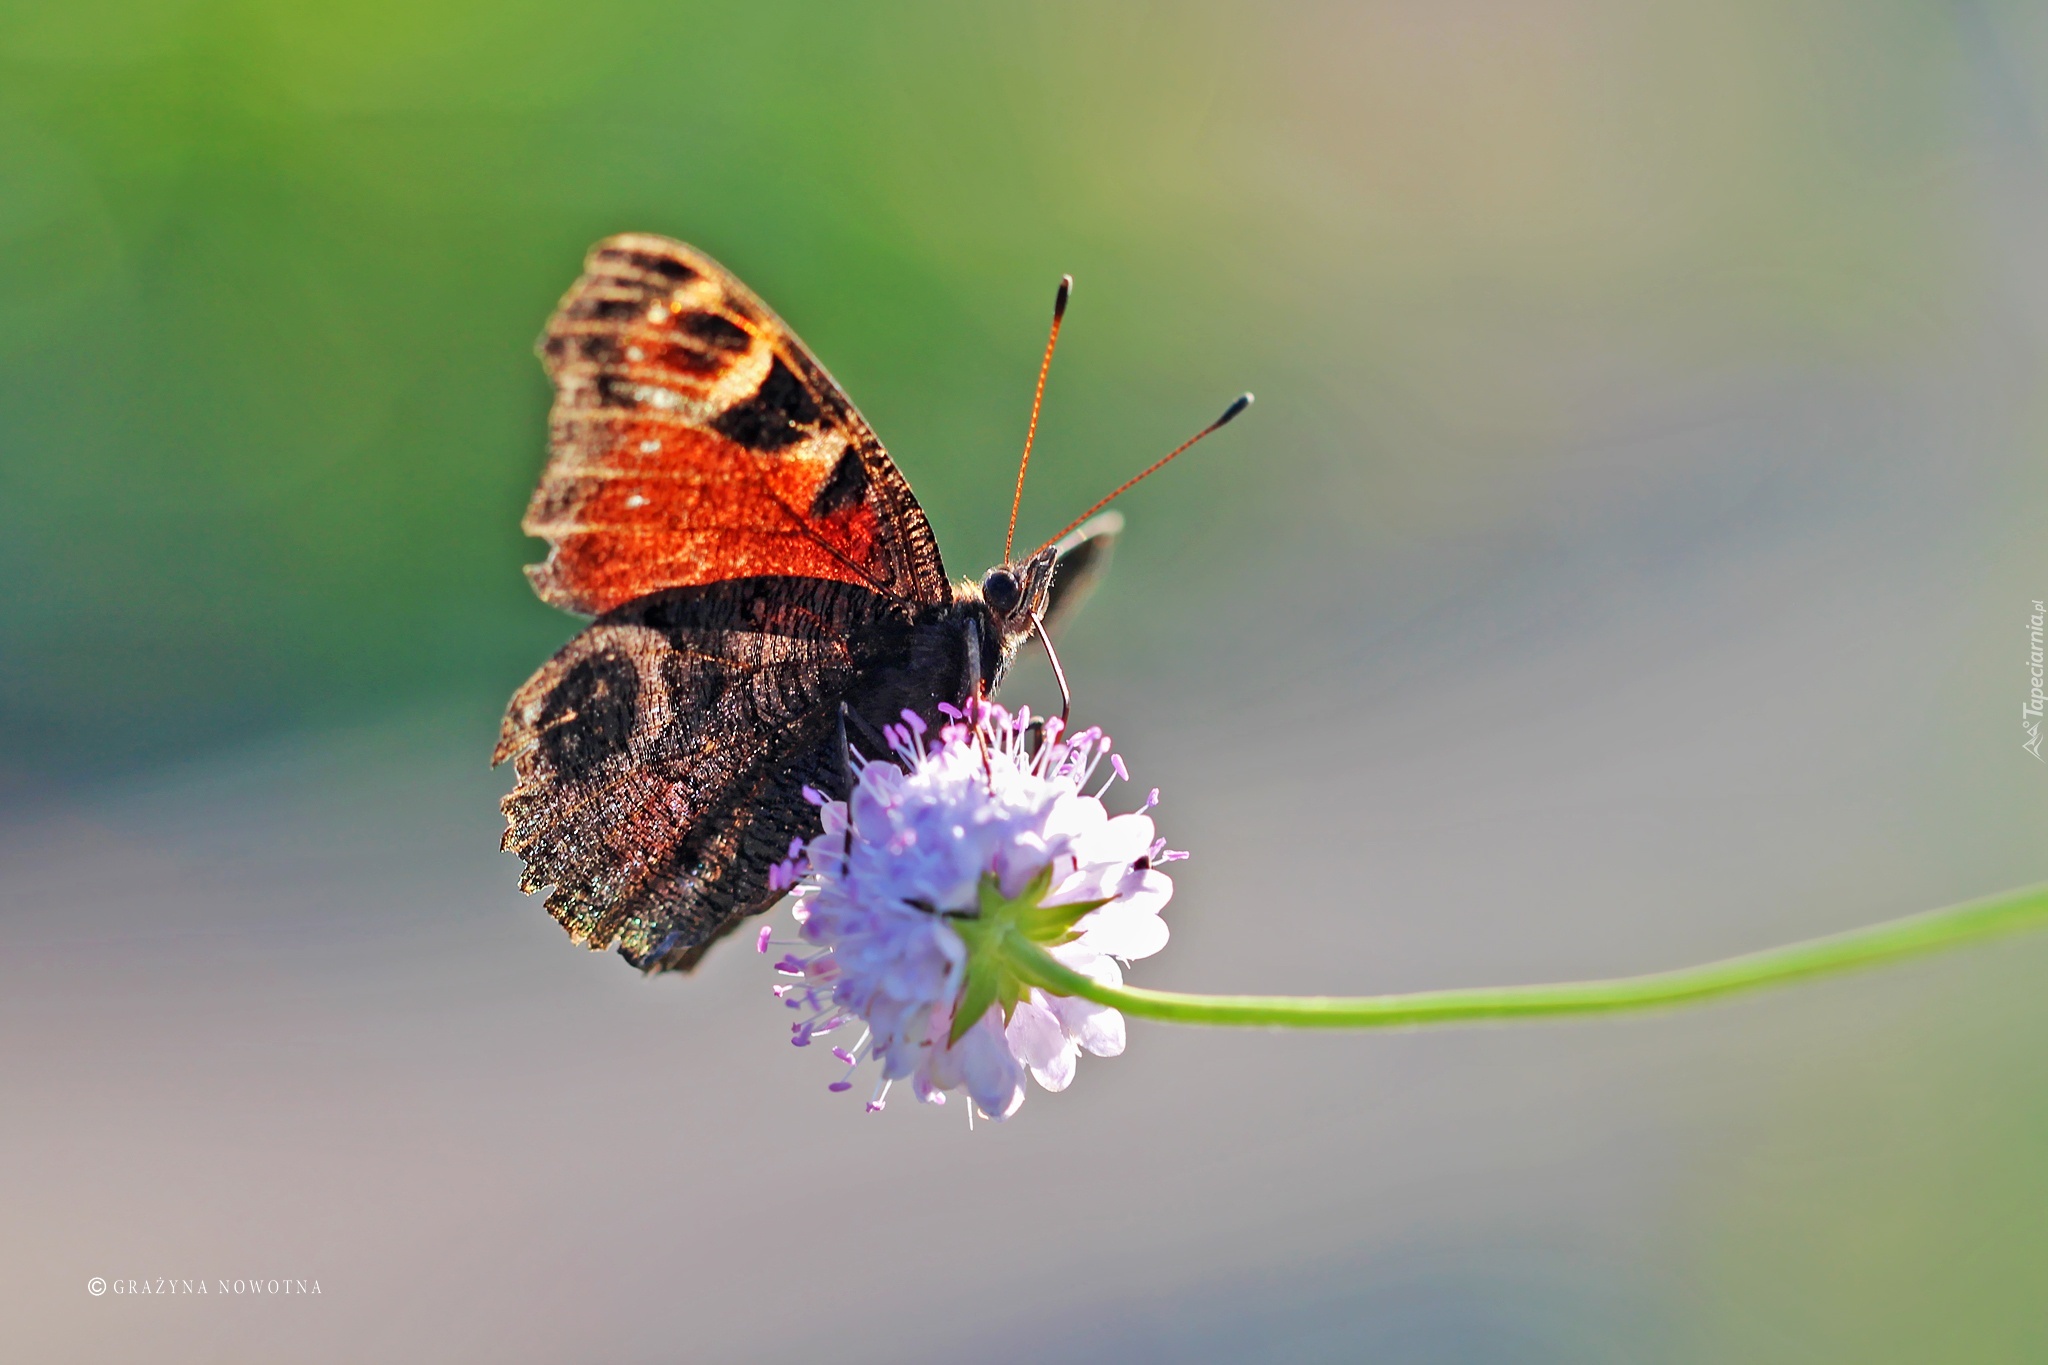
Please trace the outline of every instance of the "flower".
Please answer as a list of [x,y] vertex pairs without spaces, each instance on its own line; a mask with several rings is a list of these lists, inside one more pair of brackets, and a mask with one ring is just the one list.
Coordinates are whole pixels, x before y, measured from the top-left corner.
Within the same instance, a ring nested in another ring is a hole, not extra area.
[[[1150,956],[1165,945],[1169,933],[1159,914],[1173,887],[1158,865],[1186,856],[1166,849],[1149,815],[1157,790],[1139,811],[1111,816],[1099,798],[1127,770],[1099,729],[1064,737],[1060,723],[974,701],[966,713],[943,707],[950,720],[928,746],[925,722],[910,711],[884,732],[894,761],[848,755],[858,775],[848,802],[806,793],[821,808],[822,834],[793,846],[770,883],[796,895],[800,940],[776,962],[784,1003],[807,1014],[791,1027],[796,1046],[857,1022],[867,1029],[853,1046],[830,1049],[849,1071],[829,1088],[848,1091],[852,1069],[871,1058],[881,1075],[868,1109],[880,1111],[892,1083],[908,1078],[919,1100],[943,1104],[947,1091],[964,1089],[976,1113],[1006,1119],[1023,1103],[1026,1070],[1047,1090],[1060,1091],[1072,1081],[1079,1053],[1116,1056],[1125,1046],[1124,1020],[1116,1009],[1030,987],[1006,966],[1005,944],[1026,943],[1099,982],[1121,985],[1118,961]],[[1094,792],[1085,790],[1106,760],[1112,772]],[[757,946],[765,953],[775,940],[765,928]]]

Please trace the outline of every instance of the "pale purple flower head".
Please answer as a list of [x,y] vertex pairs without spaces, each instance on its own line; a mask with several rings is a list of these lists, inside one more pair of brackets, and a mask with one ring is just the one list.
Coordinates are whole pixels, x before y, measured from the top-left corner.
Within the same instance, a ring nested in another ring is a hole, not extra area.
[[[1044,906],[1104,902],[1075,922],[1072,937],[1045,949],[1064,965],[1108,984],[1122,984],[1117,961],[1149,956],[1164,946],[1169,933],[1159,914],[1173,887],[1158,865],[1185,855],[1167,851],[1145,809],[1112,817],[1099,798],[1126,770],[1105,736],[1093,728],[1065,738],[1055,719],[1034,727],[1028,714],[977,702],[927,742],[925,724],[910,712],[886,733],[896,761],[852,759],[858,776],[848,803],[820,797],[823,833],[806,845],[796,843],[773,881],[796,895],[800,942],[775,965],[788,978],[777,994],[806,1016],[792,1026],[796,1045],[854,1023],[866,1025],[858,1043],[830,1049],[849,1069],[873,1058],[882,1073],[868,1108],[880,1109],[890,1084],[907,1077],[920,1100],[943,1104],[947,1090],[964,1089],[977,1113],[1002,1120],[1022,1105],[1026,1070],[1048,1091],[1070,1084],[1079,1052],[1115,1056],[1125,1047],[1124,1020],[1114,1008],[1031,989],[1008,1013],[996,1003],[949,1045],[968,962],[968,945],[950,921],[976,915],[983,878],[992,875],[1003,897],[1017,897],[1049,870]],[[1090,782],[1105,765],[1112,770],[1092,792]]]

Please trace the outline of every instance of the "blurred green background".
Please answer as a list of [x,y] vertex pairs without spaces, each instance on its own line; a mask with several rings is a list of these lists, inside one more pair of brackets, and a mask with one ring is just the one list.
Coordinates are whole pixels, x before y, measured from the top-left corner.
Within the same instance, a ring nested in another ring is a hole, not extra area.
[[[547,392],[530,344],[593,240],[629,228],[681,236],[722,259],[798,329],[874,424],[926,504],[955,577],[995,560],[1053,283],[1078,277],[1019,533],[1039,538],[1251,388],[1250,417],[1130,497],[1116,577],[1070,642],[1083,705],[1151,745],[1214,860],[1187,865],[1185,956],[1142,981],[1224,989],[1358,989],[1646,969],[2038,879],[2045,779],[2017,749],[2026,603],[2047,593],[2048,11],[2012,0],[1095,5],[18,1],[0,8],[0,821],[20,1110],[0,1128],[17,1182],[44,1173],[12,1248],[15,1338],[74,1359],[390,1358],[392,1335],[436,1359],[699,1359],[647,1314],[707,1315],[705,1359],[812,1357],[835,1329],[801,1314],[757,1335],[729,1304],[750,1280],[664,1281],[668,1256],[719,1266],[749,1211],[702,1192],[536,1205],[551,1156],[513,1157],[529,1103],[577,1134],[627,1092],[505,1060],[579,964],[488,856],[495,790],[478,771],[502,700],[575,625],[527,592],[518,519],[541,460]],[[1100,1177],[1098,1206],[1168,1230],[1141,1271],[1077,1253],[1093,1221],[1024,1238],[1040,1279],[974,1275],[930,1250],[963,1235],[905,1174],[824,1239],[830,1257],[899,1256],[954,1306],[903,1340],[924,1293],[871,1268],[856,1356],[901,1360],[970,1340],[991,1359],[2048,1360],[2048,1095],[2037,945],[1685,1021],[1390,1044],[1360,1073],[1353,1043],[1135,1036],[1132,1054],[1025,1108],[1041,1147],[975,1147],[988,1217],[1018,1228],[1050,1171],[1155,1157],[1154,1184]],[[211,1273],[180,1227],[231,1257],[294,1230],[297,1264],[379,1264],[461,1248],[473,1273],[330,1291],[321,1320],[192,1311],[122,1317],[73,1289],[120,1245],[163,1274]],[[167,1062],[113,1091],[122,1040],[269,1025],[316,1007],[279,1038],[403,1037],[307,1084],[294,1098]],[[257,1204],[224,1166],[187,1197],[168,1192],[260,1128],[278,1192],[311,1180],[406,1192],[373,1229],[298,1192]],[[737,959],[690,999],[600,962],[590,998],[676,1050],[697,1002],[759,993]],[[722,1168],[788,1178],[755,1090],[799,1083],[718,1072]],[[438,982],[417,961],[463,962],[516,924],[542,965]],[[421,1147],[324,1146],[356,1114],[414,1115],[432,1111]],[[440,1080],[385,1093],[423,1057],[505,1080],[437,1110]],[[895,1112],[854,1140],[870,1169],[935,1125]],[[157,1131],[179,1136],[121,1200],[102,1186]],[[633,1148],[679,1143],[689,1107],[638,1113]],[[789,1110],[829,1145],[851,1125],[805,1090]],[[1015,1299],[1025,1282],[1064,1306],[1050,1324]],[[663,1093],[714,1086],[678,1060]],[[1262,1184],[1291,1164],[1314,1192]]]
[[1971,246],[1931,182],[1955,150],[1955,83],[1971,79],[1952,12],[1936,6],[1332,7],[278,4],[120,2],[11,6],[0,94],[0,378],[7,456],[0,479],[0,712],[14,762],[57,771],[125,764],[442,692],[506,690],[561,628],[508,568],[533,554],[515,527],[537,466],[546,392],[529,344],[592,240],[626,226],[673,233],[718,254],[795,323],[879,428],[930,510],[956,575],[992,562],[1052,281],[1072,270],[1080,288],[1026,515],[1046,531],[1248,387],[1263,395],[1257,428],[1137,496],[1181,542],[1157,605],[1178,632],[1227,573],[1281,588],[1311,542],[1324,566],[1494,502],[1568,451],[1576,365],[1612,363],[1618,345],[1680,373],[1757,365],[1760,342],[1806,366],[1872,359],[1935,311]]

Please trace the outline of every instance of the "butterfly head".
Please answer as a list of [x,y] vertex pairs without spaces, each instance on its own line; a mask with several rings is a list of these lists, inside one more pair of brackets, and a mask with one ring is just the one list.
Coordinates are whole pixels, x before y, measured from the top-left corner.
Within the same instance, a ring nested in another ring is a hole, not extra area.
[[993,615],[1006,641],[1030,633],[1034,619],[1042,617],[1047,608],[1057,550],[1049,547],[1020,564],[1003,564],[990,569],[981,579],[980,594],[983,603]]

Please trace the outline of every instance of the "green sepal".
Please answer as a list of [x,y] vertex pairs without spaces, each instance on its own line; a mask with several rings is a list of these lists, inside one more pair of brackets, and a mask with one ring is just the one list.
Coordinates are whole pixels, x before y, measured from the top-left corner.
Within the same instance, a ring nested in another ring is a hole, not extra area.
[[1088,913],[1107,903],[1107,899],[1052,906],[1040,904],[1052,885],[1052,867],[1041,870],[1014,900],[1003,896],[995,874],[984,873],[977,888],[977,915],[950,919],[968,951],[961,995],[957,1002],[947,1045],[957,1043],[986,1013],[991,1004],[1000,1004],[1006,1023],[1031,986],[1016,971],[1009,955],[1014,951],[1035,952],[1034,946],[1069,942],[1075,937],[1074,926]]
[[[998,996],[1000,988],[996,969],[987,962],[986,955],[974,953],[970,947],[965,983],[955,1009],[955,1016],[948,1036],[948,1046],[955,1044],[981,1019]],[[1005,1009],[1006,1020],[1010,1011]]]
[[1020,907],[1017,917],[1019,933],[1030,942],[1046,945],[1068,942],[1079,936],[1074,926],[1086,915],[1114,898],[1103,898],[1097,900],[1050,906]]

